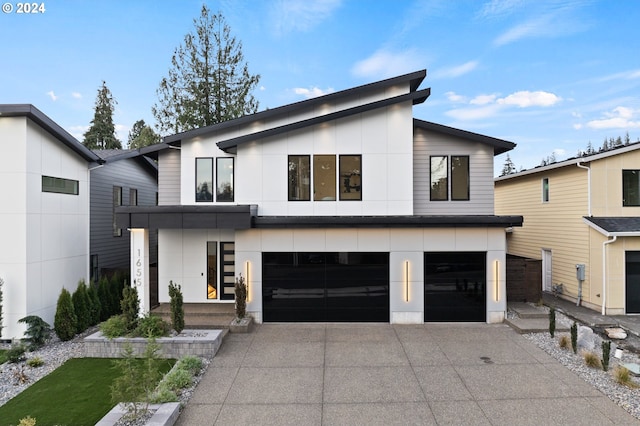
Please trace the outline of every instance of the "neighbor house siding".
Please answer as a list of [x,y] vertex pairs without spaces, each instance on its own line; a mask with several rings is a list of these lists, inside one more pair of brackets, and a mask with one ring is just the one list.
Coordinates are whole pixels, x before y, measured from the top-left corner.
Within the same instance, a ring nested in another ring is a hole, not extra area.
[[[119,269],[128,270],[130,262],[130,237],[128,229],[122,229],[122,235],[115,237],[113,233],[113,186],[122,187],[122,205],[127,206],[130,202],[130,189],[137,189],[138,205],[143,206],[154,206],[156,202],[156,195],[157,187],[155,177],[142,163],[142,159],[130,158],[107,163],[102,167],[94,169],[91,173],[91,254],[98,255],[98,265],[100,269]],[[150,236],[150,247],[157,247],[154,232]],[[155,263],[155,256],[151,261]]]
[[[549,249],[552,253],[552,283],[563,283],[565,293],[576,298],[579,290],[576,277],[575,265],[581,263],[587,264],[587,278],[583,284],[583,298],[588,302],[587,296],[592,294],[589,266],[589,233],[587,225],[583,222],[582,217],[588,215],[587,190],[587,171],[572,165],[564,168],[502,180],[498,179],[495,184],[496,200],[495,210],[497,215],[515,214],[524,216],[523,228],[514,228],[508,238],[507,249],[509,254],[541,260],[541,249]],[[549,178],[549,202],[542,202],[542,178]]]
[[622,184],[622,169],[640,169],[640,150],[636,150],[619,155],[616,155],[598,160],[590,163],[592,178],[592,216],[603,216],[640,216],[640,207],[623,207]]
[[[494,190],[492,170],[493,164],[493,149],[488,145],[466,141],[447,135],[416,128],[414,132],[413,157],[413,165],[414,171],[413,185],[414,215],[490,215],[494,214]],[[470,190],[468,201],[430,201],[430,156],[438,156],[469,155]]]
[[180,150],[169,149],[160,153],[158,160],[158,205],[179,205],[180,201],[181,157]]

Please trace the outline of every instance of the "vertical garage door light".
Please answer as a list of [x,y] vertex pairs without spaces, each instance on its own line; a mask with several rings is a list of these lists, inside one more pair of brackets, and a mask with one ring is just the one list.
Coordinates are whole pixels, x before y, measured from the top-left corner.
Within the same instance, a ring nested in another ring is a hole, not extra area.
[[246,290],[247,294],[246,301],[250,303],[251,298],[250,285],[250,277],[249,273],[250,269],[250,262],[246,260],[245,265],[246,285]]
[[494,291],[495,295],[495,301],[498,302],[499,300],[499,262],[497,259],[495,262],[495,287]]
[[405,261],[405,301],[408,302],[409,300],[409,260]]

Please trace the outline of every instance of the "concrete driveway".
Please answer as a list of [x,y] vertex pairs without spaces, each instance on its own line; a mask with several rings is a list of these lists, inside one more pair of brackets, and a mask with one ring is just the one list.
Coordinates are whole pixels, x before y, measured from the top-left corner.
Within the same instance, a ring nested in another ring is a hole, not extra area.
[[637,420],[598,391],[507,326],[465,323],[461,324],[391,325],[387,324],[265,324],[257,326],[251,334],[229,334],[178,421],[178,425],[501,425],[581,425],[640,424]]

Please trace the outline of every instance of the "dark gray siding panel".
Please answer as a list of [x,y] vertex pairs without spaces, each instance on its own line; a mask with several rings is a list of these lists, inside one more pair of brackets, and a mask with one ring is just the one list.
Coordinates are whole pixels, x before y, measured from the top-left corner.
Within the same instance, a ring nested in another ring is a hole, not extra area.
[[[106,164],[91,171],[90,196],[90,220],[91,224],[90,239],[91,255],[98,255],[98,265],[100,269],[114,269],[119,268],[128,270],[130,261],[130,232],[126,229],[122,229],[122,237],[113,237],[113,186],[122,186],[122,197],[123,205],[129,205],[130,195],[130,189],[136,189],[138,193],[138,206],[156,206],[157,178],[148,169],[142,166],[139,159],[129,158]],[[149,237],[150,253],[150,262],[154,264],[157,260],[157,232],[152,232]]]

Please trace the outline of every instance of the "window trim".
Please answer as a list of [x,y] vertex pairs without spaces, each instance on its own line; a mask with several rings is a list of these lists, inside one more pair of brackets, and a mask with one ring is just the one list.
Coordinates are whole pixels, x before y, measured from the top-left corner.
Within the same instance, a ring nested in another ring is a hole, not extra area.
[[[79,195],[79,181],[70,179],[56,177],[44,175],[42,175],[41,180],[41,191],[44,193],[53,193],[73,195]],[[50,178],[52,181],[53,185],[45,184],[45,180],[49,180]],[[66,190],[69,183],[72,185],[71,190]],[[56,183],[60,184],[60,186],[54,184]]]
[[[622,169],[622,207],[640,207],[640,169]],[[638,199],[638,204],[630,204],[627,200],[625,196],[626,192],[625,191],[625,172],[635,172],[638,178],[636,184],[637,189],[638,193],[637,197]]]
[[198,200],[198,164],[199,160],[209,160],[211,167],[211,184],[215,187],[214,182],[214,176],[215,172],[214,167],[214,157],[195,157],[195,171],[194,175],[195,183],[194,187],[195,191],[194,194],[195,202],[200,203],[211,203],[215,200],[214,196],[214,192],[215,188],[211,188],[211,199],[203,200]]
[[[450,155],[450,183],[451,201],[470,201],[470,186],[471,182],[470,169],[470,155]],[[466,198],[454,198],[454,172],[453,168],[454,158],[467,158],[466,171],[467,184],[466,187]]]
[[547,177],[545,177],[541,179],[541,183],[542,187],[541,186],[542,194],[542,203],[549,203],[550,199],[550,179]]
[[[298,202],[299,201],[305,202],[311,201],[312,175],[311,165],[312,165],[311,159],[311,155],[299,154],[289,154],[287,157],[287,195],[288,201]],[[291,157],[300,157],[307,158],[308,162],[308,173],[307,177],[309,181],[308,184],[308,198],[292,198],[290,188],[291,171],[289,169],[291,162]]]
[[[430,201],[438,202],[443,201],[449,201],[449,155],[429,155],[429,193]],[[447,163],[444,168],[446,175],[446,188],[444,198],[434,198],[433,184],[432,180],[433,172],[433,162],[432,162],[434,158],[438,158],[445,159]]]

